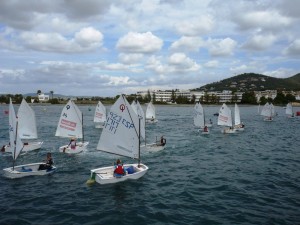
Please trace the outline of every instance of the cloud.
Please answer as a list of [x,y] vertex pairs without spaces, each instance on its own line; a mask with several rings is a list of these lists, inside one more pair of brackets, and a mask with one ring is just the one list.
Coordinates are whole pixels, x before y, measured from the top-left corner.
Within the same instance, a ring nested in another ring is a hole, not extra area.
[[125,64],[134,64],[138,62],[143,58],[143,54],[136,53],[135,55],[135,53],[129,54],[120,53],[119,56],[118,55],[120,61]]
[[287,55],[298,56],[300,55],[300,39],[298,39],[294,41],[285,49],[284,49],[283,53]]
[[145,53],[143,54],[153,53],[158,51],[162,48],[163,42],[162,40],[154,35],[150,32],[143,33],[129,32],[129,33],[118,40],[116,47],[119,51],[123,52],[132,53]]
[[284,16],[279,13],[278,11],[273,10],[271,11],[253,11],[245,13],[240,13],[240,14],[236,16],[235,22],[239,25],[240,29],[244,30],[245,29],[257,29],[259,28],[267,30],[280,30],[285,28],[292,24],[292,20],[288,17]]
[[20,35],[21,40],[27,48],[37,51],[52,52],[65,53],[69,53],[84,52],[93,51],[101,47],[103,39],[103,34],[93,28],[89,27],[88,28],[84,28],[75,34],[75,37],[71,39],[67,39],[67,38],[58,33],[45,33],[25,32]]
[[172,43],[171,47],[169,48],[172,50],[178,51],[178,50],[186,52],[190,51],[191,52],[196,52],[198,51],[200,47],[204,47],[205,46],[205,42],[199,37],[191,37],[183,36],[178,40]]
[[242,46],[245,48],[250,50],[254,50],[261,51],[266,49],[272,46],[276,40],[276,38],[274,35],[270,34],[265,34],[267,35],[256,35],[251,38],[252,39],[247,40],[247,42]]
[[209,51],[212,56],[227,56],[232,55],[234,50],[237,45],[237,42],[232,39],[227,37],[228,38],[222,39],[210,39],[207,41],[209,45]]
[[214,68],[218,67],[219,63],[217,60],[212,60],[207,62],[203,65],[207,68]]
[[213,30],[214,22],[211,16],[207,15],[208,16],[203,16],[196,18],[188,20],[181,21],[175,24],[176,29],[181,35],[190,36],[196,36],[208,33]]

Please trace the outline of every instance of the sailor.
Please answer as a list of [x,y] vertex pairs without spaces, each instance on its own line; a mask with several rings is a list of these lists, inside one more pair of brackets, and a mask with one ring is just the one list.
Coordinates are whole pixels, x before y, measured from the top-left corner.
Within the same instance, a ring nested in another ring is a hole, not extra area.
[[114,176],[116,177],[120,177],[126,174],[124,169],[123,164],[122,164],[120,159],[117,159],[114,172]]

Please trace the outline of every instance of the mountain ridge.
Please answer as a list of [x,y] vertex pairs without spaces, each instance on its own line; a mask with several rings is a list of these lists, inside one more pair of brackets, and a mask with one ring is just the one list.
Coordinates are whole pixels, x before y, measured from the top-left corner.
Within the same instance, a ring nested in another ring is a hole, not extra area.
[[228,78],[224,79],[218,82],[214,82],[200,87],[190,91],[221,91],[225,90],[238,91],[244,91],[242,92],[251,91],[277,90],[294,91],[300,91],[300,72],[290,77],[286,78],[277,78],[255,73],[246,73],[238,75]]

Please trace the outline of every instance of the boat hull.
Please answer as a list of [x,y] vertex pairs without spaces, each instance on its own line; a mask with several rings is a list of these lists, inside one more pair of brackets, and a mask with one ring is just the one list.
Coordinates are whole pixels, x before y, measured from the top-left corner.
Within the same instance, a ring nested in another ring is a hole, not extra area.
[[150,144],[142,145],[141,148],[146,150],[155,152],[158,151],[164,150],[166,145],[160,145],[156,143],[152,143]]
[[146,123],[153,124],[158,122],[158,120],[157,119],[151,120],[153,119],[146,119]]
[[104,123],[95,123],[95,128],[101,129],[104,128]]
[[[23,146],[22,152],[27,152],[35,150],[40,149],[43,143],[44,142],[27,142],[29,143],[24,143],[24,148]],[[5,153],[6,152],[10,152],[11,154],[12,150],[12,148],[11,150],[10,145],[6,145],[4,148]]]
[[52,166],[52,168],[51,169],[43,170],[38,170],[39,166],[45,163],[39,162],[41,163],[36,163],[21,165],[13,167],[11,167],[3,169],[5,178],[6,177],[12,179],[20,178],[30,176],[41,176],[51,174],[55,172],[56,171],[56,167]]
[[225,134],[231,134],[236,133],[236,130],[234,129],[227,128],[221,131],[221,132]]
[[87,144],[88,146],[89,142],[83,142],[85,143],[79,142],[78,142],[75,149],[71,149],[71,147],[67,145],[62,146],[59,148],[59,152],[70,154],[77,154],[83,152],[87,150]]
[[91,170],[91,179],[94,179],[97,183],[102,184],[109,184],[122,182],[133,179],[133,180],[138,179],[145,175],[148,170],[147,166],[141,163],[139,168],[138,164],[137,164],[125,164],[123,166],[125,170],[129,168],[129,167],[133,167],[134,169],[134,173],[126,173],[126,175],[119,177],[115,177],[114,175],[114,171],[115,167],[114,166],[106,167],[99,168]]

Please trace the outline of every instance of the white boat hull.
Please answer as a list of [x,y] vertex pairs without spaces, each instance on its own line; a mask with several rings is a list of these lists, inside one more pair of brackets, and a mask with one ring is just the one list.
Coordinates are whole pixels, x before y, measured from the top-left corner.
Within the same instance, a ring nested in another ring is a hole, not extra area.
[[76,145],[75,149],[71,149],[71,147],[67,145],[62,146],[59,148],[59,152],[61,152],[69,154],[76,154],[86,151],[87,147],[87,144],[88,146],[89,142],[83,142],[85,143],[80,142],[79,141]]
[[166,145],[161,145],[154,143],[150,143],[152,144],[141,145],[141,148],[146,150],[155,152],[158,151],[164,150]]
[[95,123],[95,128],[102,129],[104,127],[104,123]]
[[231,134],[236,133],[236,130],[235,129],[231,129],[227,128],[221,131],[221,132],[225,134]]
[[[29,143],[24,143],[24,148],[23,146],[22,152],[27,152],[35,150],[40,149],[43,143],[44,142],[27,142]],[[6,145],[4,148],[5,153],[6,152],[10,152],[11,154],[12,150],[12,148],[11,150],[10,145]]]
[[52,168],[51,169],[43,170],[38,170],[39,166],[45,163],[39,162],[41,163],[36,163],[21,165],[13,167],[11,167],[3,169],[4,173],[4,176],[11,179],[20,178],[28,176],[41,176],[51,174],[56,171],[56,167],[52,166]]
[[243,125],[237,125],[233,127],[235,128],[234,129],[237,131],[244,131],[244,127],[241,126]]
[[94,179],[97,183],[102,184],[108,184],[117,183],[132,179],[138,179],[145,175],[148,170],[147,166],[141,163],[139,168],[137,164],[126,164],[122,166],[126,169],[132,166],[134,169],[134,173],[130,174],[126,173],[126,175],[119,177],[115,177],[114,175],[114,171],[115,167],[114,166],[106,167],[99,168],[91,170],[91,177],[92,181]]
[[153,124],[158,122],[158,120],[156,119],[152,120],[150,119],[146,119],[146,123]]

